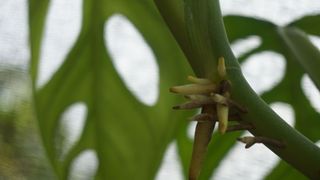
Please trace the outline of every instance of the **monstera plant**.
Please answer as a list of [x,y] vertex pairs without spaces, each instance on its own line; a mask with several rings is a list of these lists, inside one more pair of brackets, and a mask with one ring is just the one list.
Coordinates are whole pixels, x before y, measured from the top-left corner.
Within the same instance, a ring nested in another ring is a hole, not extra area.
[[[302,77],[306,72],[318,88],[320,88],[320,52],[309,40],[307,34],[320,36],[320,15],[306,16],[293,22],[284,27],[280,27],[270,22],[249,17],[229,16],[221,17],[219,0],[83,0],[82,26],[80,34],[59,70],[53,76],[42,88],[36,89],[39,67],[39,57],[47,11],[50,4],[50,0],[29,0],[29,17],[31,50],[30,73],[32,79],[35,110],[45,151],[57,179],[68,179],[71,164],[78,155],[86,150],[92,150],[96,152],[99,161],[95,179],[129,179],[136,180],[153,179],[158,169],[168,143],[176,139],[185,177],[191,179],[209,179],[238,138],[249,147],[257,143],[263,143],[283,160],[267,175],[266,179],[283,179],[302,178],[320,179],[320,149],[313,143],[320,139],[320,114],[313,109],[303,92],[300,83]],[[159,98],[155,105],[149,106],[142,103],[133,96],[119,76],[112,62],[104,41],[104,24],[114,13],[119,13],[127,17],[141,33],[154,52],[159,68],[160,79],[159,88]],[[279,84],[259,97],[251,88],[243,77],[239,63],[244,62],[250,55],[266,50],[274,51],[283,55],[286,60],[285,76]],[[78,102],[85,104],[88,111],[84,127],[80,138],[62,158],[56,147],[56,132],[63,112],[69,107]],[[231,50],[229,43],[253,35],[259,36],[262,41],[261,45],[236,59]],[[194,142],[186,136],[187,126],[185,119],[195,114],[193,111],[173,111],[171,107],[184,102],[183,98],[169,93],[170,86],[172,91],[185,95],[189,102],[175,107],[184,109],[202,108],[202,113],[193,118],[198,121]],[[293,106],[296,122],[294,129],[286,123],[266,104],[277,101],[285,102]],[[241,137],[241,130],[249,130],[253,137]],[[175,86],[186,83],[185,78],[192,74],[189,78],[192,84],[184,86]],[[215,124],[219,124],[219,131],[212,134]]]

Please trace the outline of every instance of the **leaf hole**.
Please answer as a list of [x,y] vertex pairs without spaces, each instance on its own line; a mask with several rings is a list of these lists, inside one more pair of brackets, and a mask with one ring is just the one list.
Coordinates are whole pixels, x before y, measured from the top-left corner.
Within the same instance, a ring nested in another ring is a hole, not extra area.
[[159,92],[158,88],[159,80],[159,69],[156,60],[155,56],[151,49],[141,34],[133,24],[124,16],[120,14],[115,14],[109,18],[105,25],[105,43],[108,51],[111,57],[113,63],[120,76],[129,90],[132,92],[135,97],[143,103],[147,105],[151,106],[155,104],[157,100]]
[[194,138],[195,131],[197,123],[196,121],[191,121],[188,125],[187,132],[187,136],[188,138],[193,140]]
[[7,1],[1,1],[0,6],[0,43],[0,66],[2,69],[6,66],[11,66],[22,67],[23,69],[27,69],[27,64],[30,57],[28,33],[28,1],[24,0],[11,0]]
[[316,36],[314,36],[310,35],[309,38],[310,40],[313,44],[314,45],[320,50],[320,37]]
[[[192,140],[194,140],[194,138],[197,122],[195,121],[190,121],[187,128],[187,137]],[[198,109],[194,115],[200,114],[201,113],[201,109]]]
[[69,178],[71,180],[75,179],[78,180],[83,180],[94,179],[99,163],[96,153],[94,150],[85,150],[87,151],[83,151],[76,159],[75,158],[71,166],[71,168]]
[[[278,156],[276,155],[266,147],[258,144],[253,146],[248,149],[245,149],[243,143],[237,142],[228,153],[219,165],[211,179],[229,179],[246,180],[250,179],[251,180],[256,180],[260,179],[269,173],[273,168],[280,160]],[[242,135],[245,136],[252,136],[248,131]]]
[[260,37],[258,36],[250,36],[244,39],[241,39],[237,40],[231,44],[231,47],[236,57],[238,58],[242,56],[244,54],[251,51],[256,48],[260,46],[262,42]]
[[320,93],[316,86],[315,85],[307,74],[303,75],[301,82],[302,89],[304,93],[309,101],[311,105],[316,111],[320,113],[320,100],[319,102],[320,97]]
[[[245,149],[242,143],[237,142],[234,146],[229,152],[223,160],[217,169],[215,174],[213,175],[213,179],[237,179],[241,180],[254,179],[260,179],[269,173],[278,163],[280,158],[276,155],[266,147],[258,144],[253,146],[248,149]],[[292,126],[294,125],[294,112],[292,107],[288,104],[280,102],[277,102],[270,105],[273,110],[289,124]],[[243,136],[252,136],[247,130]]]
[[82,7],[82,0],[51,0],[49,8],[45,26],[44,33],[40,55],[39,70],[37,82],[37,88],[40,88],[46,84],[57,70],[62,64],[67,54],[70,50],[77,38],[79,34],[81,25]]
[[66,155],[75,143],[79,140],[84,128],[87,115],[87,108],[85,104],[80,102],[74,104],[67,108],[65,112],[62,115],[58,129],[56,142],[56,146],[60,156],[62,158]]
[[178,180],[182,180],[184,179],[182,175],[182,168],[179,159],[177,151],[177,146],[176,142],[173,142],[169,144],[166,151],[159,170],[157,174],[155,179],[158,180],[166,180],[171,179]]
[[295,123],[295,114],[294,110],[291,105],[286,103],[280,102],[277,102],[270,104],[270,107],[284,120],[291,126],[294,127]]
[[251,56],[241,65],[243,72],[244,75],[250,85],[258,94],[262,94],[262,93],[271,89],[279,83],[283,79],[285,71],[285,60],[283,56],[277,53],[268,51],[263,51],[265,52],[258,53]]

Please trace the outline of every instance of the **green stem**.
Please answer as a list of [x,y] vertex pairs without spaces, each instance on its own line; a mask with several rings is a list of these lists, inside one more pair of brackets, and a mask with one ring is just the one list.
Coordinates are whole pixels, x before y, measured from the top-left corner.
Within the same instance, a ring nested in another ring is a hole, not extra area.
[[[192,49],[190,42],[189,44],[188,32],[187,32],[185,27],[184,10],[184,2],[181,0],[154,0],[160,12],[168,26],[174,37],[178,43],[188,60],[192,67],[202,67],[200,62],[196,61],[197,57],[197,56]],[[199,77],[202,77],[198,74],[201,74],[203,72],[201,68],[197,69],[194,69],[195,73],[199,75]]]
[[[231,50],[226,34],[220,10],[219,0],[185,0],[186,10],[189,17],[185,18],[185,26],[188,31],[189,42],[194,43],[188,47],[192,46],[192,54],[199,55],[199,50],[202,50],[203,45],[211,47],[204,50],[212,50],[206,53],[213,59],[207,59],[202,56],[199,58],[192,57],[189,61],[193,69],[198,76],[203,76],[204,74],[209,78],[213,78],[208,75],[214,75],[217,68],[217,58],[221,56],[225,57],[227,68],[228,78],[232,83],[232,90],[231,94],[233,99],[241,104],[248,109],[248,113],[241,114],[241,118],[254,125],[255,129],[249,131],[256,136],[261,136],[283,141],[287,147],[279,148],[268,145],[265,145],[280,157],[311,179],[320,179],[320,150],[315,144],[291,127],[276,114],[252,89],[248,84],[243,76],[239,65]],[[166,7],[166,3],[158,4],[161,14],[168,19],[168,17],[180,22],[180,27],[183,22],[179,21],[181,14],[177,16],[171,16],[160,9],[170,9],[170,7]],[[187,42],[185,38],[181,41],[177,37],[176,40],[181,44]],[[168,22],[170,29],[174,29],[175,24]],[[203,37],[208,35],[210,38],[210,44]],[[179,32],[172,31],[175,38]],[[203,18],[207,21],[198,21],[198,18]],[[167,3],[174,0],[161,0]],[[197,28],[209,28],[205,29],[195,30]],[[184,49],[185,53],[189,49]],[[199,9],[199,7],[204,8],[208,9]],[[209,69],[207,65],[211,65]],[[180,47],[185,48],[185,45]],[[192,17],[194,21],[189,18]],[[191,26],[198,26],[196,27],[189,27]]]

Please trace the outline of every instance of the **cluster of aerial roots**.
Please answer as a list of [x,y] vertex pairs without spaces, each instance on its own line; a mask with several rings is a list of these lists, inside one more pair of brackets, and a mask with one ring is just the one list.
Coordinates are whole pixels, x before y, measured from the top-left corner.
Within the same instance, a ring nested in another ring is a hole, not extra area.
[[[212,134],[216,121],[218,124],[218,131],[222,134],[228,132],[244,130],[251,130],[254,128],[253,124],[241,120],[241,113],[247,113],[248,111],[246,108],[231,99],[231,82],[227,79],[227,75],[224,57],[218,59],[218,77],[218,81],[214,82],[209,79],[190,76],[186,79],[192,83],[184,85],[171,87],[170,91],[184,96],[187,100],[185,103],[174,106],[173,109],[182,110],[186,110],[198,108],[201,108],[201,112],[190,119],[198,122],[196,127],[192,157],[189,170],[189,179],[194,180],[198,178],[207,149],[207,147],[211,139]],[[281,142],[264,137],[246,137],[237,138],[239,141],[246,144],[246,149],[257,143],[263,143],[278,146],[282,146]]]
[[[170,91],[184,96],[187,100],[187,102],[173,107],[173,109],[193,109],[198,108],[209,109],[205,107],[210,107],[215,110],[210,110],[210,113],[203,111],[199,114],[193,117],[192,116],[192,120],[200,122],[213,121],[218,121],[219,124],[218,129],[221,134],[223,134],[228,131],[242,129],[241,127],[248,129],[250,125],[246,124],[239,124],[239,126],[232,126],[230,129],[228,126],[229,117],[235,118],[240,121],[240,116],[237,116],[238,113],[245,113],[248,111],[246,109],[234,101],[230,97],[231,83],[226,79],[227,75],[225,65],[224,58],[221,57],[218,62],[218,68],[219,82],[215,83],[208,79],[188,76],[188,80],[192,83],[185,85],[171,87]],[[230,114],[230,109],[235,109],[234,113]]]

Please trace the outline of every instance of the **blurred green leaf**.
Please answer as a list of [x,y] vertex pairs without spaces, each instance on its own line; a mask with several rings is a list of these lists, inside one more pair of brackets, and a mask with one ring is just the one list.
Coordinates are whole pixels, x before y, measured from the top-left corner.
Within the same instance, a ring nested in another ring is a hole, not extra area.
[[[169,87],[175,85],[179,82],[183,83],[190,70],[181,52],[157,12],[152,2],[145,0],[133,1],[129,0],[109,1],[95,1],[85,0],[83,7],[83,20],[82,29],[77,41],[67,56],[61,68],[57,71],[49,82],[41,89],[35,91],[35,100],[37,115],[41,131],[42,138],[50,160],[58,177],[63,179],[67,177],[72,162],[77,155],[88,148],[96,151],[99,161],[99,166],[96,178],[101,179],[153,179],[160,165],[164,151],[168,143],[172,141],[179,126],[189,113],[172,113],[171,107],[182,100],[168,92]],[[112,64],[104,42],[104,25],[110,16],[116,13],[124,14],[136,26],[152,49],[157,59],[160,71],[159,97],[157,103],[151,107],[145,105],[135,98],[127,88]],[[59,155],[55,150],[55,135],[61,115],[68,107],[77,102],[82,102],[86,104],[88,111],[86,122],[81,138],[73,147],[63,160],[58,160]],[[39,50],[38,45],[42,33],[35,34],[43,28],[42,18],[36,18],[32,10],[38,6],[30,1],[31,28],[32,59],[33,64],[37,66]],[[37,68],[33,68],[31,73],[36,75]],[[41,12],[40,16],[45,18],[46,12]]]
[[305,33],[298,29],[294,28],[279,28],[279,34],[283,40],[285,47],[286,45],[287,51],[288,53],[292,54],[299,64],[311,78],[319,90],[320,88],[320,74],[318,68],[319,66],[320,68],[320,53],[317,47],[314,46],[310,41]]
[[[281,54],[286,58],[286,68],[285,75],[282,81],[269,91],[262,94],[262,98],[269,104],[281,101],[290,104],[293,108],[295,112],[295,117],[296,123],[294,127],[314,142],[320,138],[320,131],[318,131],[320,124],[320,114],[313,109],[309,101],[303,91],[301,85],[301,81],[305,71],[295,59],[298,58],[294,52],[287,48],[278,32],[277,32],[279,28],[274,25],[270,25],[266,27],[267,22],[245,17],[229,17],[235,21],[242,21],[245,19],[251,19],[247,22],[254,22],[251,26],[255,28],[248,28],[249,26],[244,24],[239,24],[237,28],[233,26],[233,29],[243,29],[241,31],[257,35],[262,39],[262,43],[260,47],[244,55],[246,58],[260,51],[272,50]],[[268,178],[273,179],[289,179],[293,177],[302,179],[306,178],[302,174],[295,170],[282,160],[279,165],[271,172]],[[301,53],[305,53],[311,56],[306,52],[311,49],[303,49],[305,44],[297,43],[295,48]],[[242,32],[234,35],[232,41],[237,39],[246,38],[245,33]],[[226,17],[226,27],[228,32],[229,26],[228,17]],[[319,59],[312,58],[313,63],[320,63]],[[303,43],[307,43],[306,38]],[[314,53],[319,53],[313,49]],[[230,30],[235,34],[234,30]],[[238,58],[244,60],[245,58]]]

